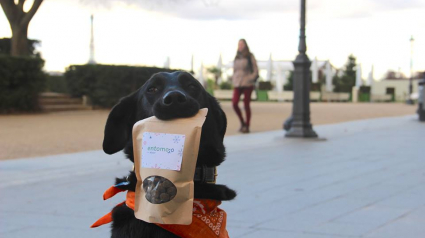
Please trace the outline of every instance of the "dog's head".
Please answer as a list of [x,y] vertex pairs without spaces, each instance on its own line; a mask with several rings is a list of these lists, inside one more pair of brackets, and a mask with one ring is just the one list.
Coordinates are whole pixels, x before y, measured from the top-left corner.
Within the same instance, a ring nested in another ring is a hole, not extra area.
[[198,158],[198,165],[216,166],[223,162],[225,155],[223,140],[227,124],[226,117],[215,98],[208,94],[200,83],[189,73],[179,71],[172,73],[158,73],[154,75],[137,91],[121,99],[112,109],[106,122],[103,145],[103,150],[108,154],[113,154],[124,149],[130,160],[134,161],[133,157],[132,138],[132,129],[134,124],[138,121],[148,117],[155,116],[162,120],[166,120],[178,118],[192,117],[202,108],[208,108],[208,114],[202,129],[200,148]]

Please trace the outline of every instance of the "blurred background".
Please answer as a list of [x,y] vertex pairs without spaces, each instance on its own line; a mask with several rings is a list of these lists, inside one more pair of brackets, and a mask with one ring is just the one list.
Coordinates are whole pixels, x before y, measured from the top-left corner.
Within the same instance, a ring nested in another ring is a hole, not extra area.
[[[280,237],[284,233],[289,237],[422,237],[425,206],[423,147],[423,127],[417,120],[425,120],[424,92],[425,68],[425,0],[357,0],[324,0],[308,1],[306,7],[306,30],[307,54],[311,62],[301,91],[294,91],[294,60],[299,53],[300,25],[300,0],[289,1],[267,0],[120,0],[0,0],[0,119],[0,205],[0,237],[22,237],[30,235],[37,237],[67,236],[103,237],[109,233],[108,229],[89,231],[85,226],[112,206],[115,201],[103,205],[96,200],[112,181],[114,176],[123,176],[131,167],[120,153],[109,158],[101,150],[104,126],[111,107],[121,98],[138,89],[156,72],[183,70],[192,73],[210,94],[218,99],[228,118],[228,127],[225,141],[229,154],[219,179],[239,191],[238,201],[223,204],[231,218],[228,231],[235,237]],[[240,124],[232,105],[233,86],[231,80],[238,41],[242,38],[246,40],[258,63],[259,75],[252,98],[251,134],[239,135]],[[283,123],[298,109],[306,116],[305,123],[316,128],[321,142],[284,139]],[[262,181],[269,175],[282,178],[282,182],[271,180],[257,187],[249,185]],[[247,221],[246,211],[252,208],[255,203],[253,214],[257,221]],[[307,103],[301,107],[294,99],[300,94]],[[285,198],[286,205],[268,206]],[[259,164],[258,158],[263,158],[267,163]],[[4,196],[18,191],[18,196]],[[238,169],[242,163],[247,169]]]

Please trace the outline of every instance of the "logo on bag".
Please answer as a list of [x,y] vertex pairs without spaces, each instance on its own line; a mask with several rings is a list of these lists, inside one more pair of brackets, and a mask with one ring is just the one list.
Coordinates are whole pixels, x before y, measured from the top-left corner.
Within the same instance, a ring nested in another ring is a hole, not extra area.
[[179,134],[158,133],[154,132],[143,132],[142,149],[142,156],[141,160],[143,168],[147,168],[164,169],[180,171],[182,163],[183,151],[184,149],[185,135]]
[[174,152],[174,148],[170,148],[160,147],[155,146],[151,147],[148,147],[148,151],[154,151],[161,152],[172,153]]

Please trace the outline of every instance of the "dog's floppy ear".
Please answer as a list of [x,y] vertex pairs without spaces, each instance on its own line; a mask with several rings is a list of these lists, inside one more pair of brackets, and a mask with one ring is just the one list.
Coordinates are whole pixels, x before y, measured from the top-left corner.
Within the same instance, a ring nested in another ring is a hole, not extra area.
[[136,95],[137,91],[132,94],[121,99],[118,104],[113,107],[108,117],[106,124],[104,133],[103,148],[104,152],[108,154],[113,154],[123,149],[130,138],[132,134],[132,128],[135,121],[135,116],[137,100]]

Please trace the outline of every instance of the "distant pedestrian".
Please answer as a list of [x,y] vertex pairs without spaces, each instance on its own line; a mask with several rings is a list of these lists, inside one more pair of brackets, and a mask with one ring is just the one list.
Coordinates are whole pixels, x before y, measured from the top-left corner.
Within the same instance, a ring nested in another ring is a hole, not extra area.
[[[241,127],[239,131],[243,133],[249,133],[250,122],[251,118],[251,111],[250,107],[251,95],[254,88],[255,83],[258,78],[258,69],[256,60],[254,56],[250,51],[245,39],[240,39],[238,43],[238,49],[234,60],[232,81],[234,89],[232,101],[233,107],[241,123]],[[244,94],[244,105],[246,116],[246,120],[244,120],[240,109],[238,104],[242,94]]]

